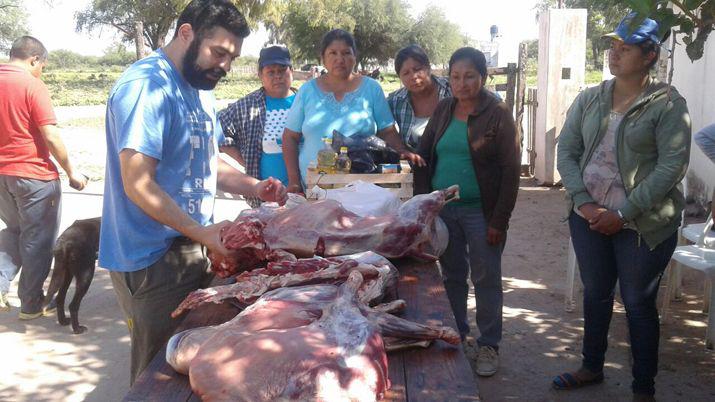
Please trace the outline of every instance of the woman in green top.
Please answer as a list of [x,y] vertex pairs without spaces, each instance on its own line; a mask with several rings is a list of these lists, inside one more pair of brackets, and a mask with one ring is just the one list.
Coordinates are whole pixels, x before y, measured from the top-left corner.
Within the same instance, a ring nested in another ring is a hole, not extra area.
[[484,376],[494,375],[498,366],[498,348],[502,332],[502,310],[501,257],[505,242],[508,223],[517,196],[520,166],[519,145],[513,118],[507,106],[483,86],[487,73],[485,56],[477,49],[467,47],[456,50],[449,62],[449,78],[453,96],[442,100],[437,106],[421,138],[418,152],[427,163],[427,167],[416,171],[415,182],[417,194],[456,185],[460,185],[460,200],[446,205],[440,215],[449,229],[449,245],[440,260],[445,286],[461,335],[465,338],[469,330],[467,311],[468,279],[470,275],[475,288],[477,307],[476,322],[480,332],[477,365],[477,374]]

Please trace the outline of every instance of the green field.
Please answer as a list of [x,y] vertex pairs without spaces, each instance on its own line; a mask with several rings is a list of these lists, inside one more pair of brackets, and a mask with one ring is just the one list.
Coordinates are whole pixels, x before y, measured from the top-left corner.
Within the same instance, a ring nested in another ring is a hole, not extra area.
[[[47,84],[55,106],[77,106],[105,104],[110,90],[121,74],[123,68],[114,66],[106,69],[76,70],[50,70],[43,74],[43,81]],[[260,82],[256,76],[231,73],[216,86],[216,98],[234,100],[242,97],[260,87]],[[400,87],[400,82],[396,74],[384,74],[384,80],[380,82],[386,95]],[[586,73],[586,84],[599,83],[601,79],[601,71],[589,70]],[[536,86],[536,80],[535,71],[527,71],[527,86]],[[506,76],[498,76],[488,80],[488,86],[506,82]],[[300,87],[304,81],[295,80],[293,86]]]

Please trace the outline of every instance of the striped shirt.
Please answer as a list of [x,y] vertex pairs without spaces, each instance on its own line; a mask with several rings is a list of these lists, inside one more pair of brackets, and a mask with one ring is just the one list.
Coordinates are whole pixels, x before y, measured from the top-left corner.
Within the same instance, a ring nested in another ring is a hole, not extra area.
[[[416,149],[418,144],[418,138],[414,138],[410,134],[415,116],[409,95],[409,92],[405,86],[391,93],[390,93],[387,100],[393,115],[395,119],[404,142],[408,145]],[[450,87],[447,79],[443,77],[438,77],[431,74],[431,78],[437,87],[438,91],[438,99],[441,100],[444,98],[452,96]]]
[[[266,119],[266,94],[264,88],[260,88],[231,104],[225,109],[219,112],[217,116],[223,129],[226,140],[221,146],[234,146],[238,149],[246,164],[246,174],[256,178],[260,178],[260,160],[263,150],[262,142],[264,134],[264,127]],[[254,209],[262,203],[260,199],[253,197],[246,197],[246,201]],[[295,93],[295,89],[291,88],[291,92]]]

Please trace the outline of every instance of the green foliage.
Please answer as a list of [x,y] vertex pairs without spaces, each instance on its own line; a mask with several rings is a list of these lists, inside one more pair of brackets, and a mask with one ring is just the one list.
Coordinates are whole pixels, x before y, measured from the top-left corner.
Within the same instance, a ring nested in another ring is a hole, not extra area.
[[106,66],[113,72],[121,71],[135,61],[135,54],[127,49],[125,45],[118,43],[108,47],[105,51],[104,55],[99,57],[83,55],[73,51],[64,49],[49,51],[48,64],[46,68],[48,72],[73,70],[74,71],[81,71],[86,70],[107,72]]
[[372,61],[382,64],[393,58],[396,53],[404,44],[404,40],[412,21],[407,12],[408,4],[402,0],[360,0],[352,2],[349,13],[355,20],[355,27],[353,32],[358,48],[358,63],[365,68],[365,61]]
[[424,47],[434,63],[445,63],[453,51],[469,42],[469,38],[462,34],[458,26],[448,21],[442,10],[434,6],[429,6],[415,21],[407,12],[409,5],[403,0],[289,0],[275,7],[282,7],[283,17],[266,24],[272,38],[280,38],[282,42],[287,44],[296,59],[319,61],[319,47],[322,36],[331,29],[340,28],[350,32],[355,36],[359,59],[358,63],[364,66],[366,62],[382,63],[393,57],[400,48],[411,43],[417,43]]
[[715,27],[715,0],[675,0],[671,1],[659,0],[624,0],[641,17],[650,17],[661,23],[661,34],[672,30],[683,35],[682,41],[686,46],[686,53],[692,61],[702,58],[704,51],[704,46],[710,34]]
[[4,52],[9,50],[13,40],[27,33],[26,27],[27,23],[27,16],[25,11],[22,6],[22,1],[18,0],[0,0],[0,52]]
[[319,61],[320,45],[322,36],[331,29],[340,28],[352,33],[355,26],[355,19],[347,13],[346,1],[342,0],[290,0],[287,6],[286,13],[279,27],[276,28],[290,49],[294,59],[299,60]]
[[111,46],[106,49],[104,54],[98,61],[99,65],[112,66],[127,66],[131,64],[135,61],[136,55],[134,52],[129,51],[124,44],[119,43]]
[[[110,26],[122,33],[124,42],[133,42],[136,35],[136,22],[140,20],[143,24],[143,36],[147,44],[153,49],[163,46],[166,37],[181,12],[189,2],[189,0],[93,0],[87,8],[75,15],[77,31],[91,31],[102,26]],[[261,21],[276,14],[276,1],[270,0],[232,0],[239,10],[243,13],[252,29],[256,29]]]
[[90,56],[82,55],[73,51],[64,49],[57,50],[49,51],[48,62],[45,71],[48,72],[58,70],[65,70],[70,69],[85,68],[98,65],[99,58],[95,56]]
[[455,50],[469,42],[469,38],[461,34],[459,26],[449,21],[446,17],[441,9],[435,6],[428,6],[421,14],[411,28],[408,34],[405,42],[418,44],[424,48],[430,59],[433,64],[444,64],[448,62],[450,56]]
[[188,1],[182,0],[92,0],[85,10],[77,13],[75,17],[77,31],[85,31],[90,32],[101,26],[111,26],[118,30],[123,36],[123,40],[129,42],[133,41],[136,35],[135,25],[137,21],[143,22],[143,35],[146,43],[153,49],[163,46],[166,35],[180,12]]

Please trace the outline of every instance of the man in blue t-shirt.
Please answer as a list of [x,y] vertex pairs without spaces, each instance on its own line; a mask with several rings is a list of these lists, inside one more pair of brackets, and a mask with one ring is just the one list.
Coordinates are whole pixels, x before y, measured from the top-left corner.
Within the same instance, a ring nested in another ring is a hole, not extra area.
[[230,69],[231,62],[239,56],[242,42],[249,32],[245,19],[229,0],[195,0],[190,2],[179,17],[174,37],[168,45],[134,64],[120,78],[109,95],[106,118],[107,160],[99,256],[99,265],[109,270],[118,301],[126,317],[131,339],[131,379],[132,383],[172,334],[179,322],[169,315],[190,292],[202,286],[208,277],[206,250],[225,257],[230,253],[220,241],[220,230],[231,222],[213,223],[214,198],[217,187],[224,191],[285,203],[285,187],[275,179],[261,181],[243,174],[218,158],[218,144],[223,142],[222,131],[216,119],[212,89]]
[[[292,66],[290,54],[287,48],[279,46],[271,46],[261,50],[258,62],[258,75],[262,83],[262,87],[237,101],[218,113],[218,118],[224,131],[225,141],[220,150],[230,155],[246,168],[246,173],[259,179],[275,178],[286,184],[288,179],[282,151],[282,136],[288,114],[294,100],[296,90],[292,88]],[[261,204],[258,198],[247,198],[248,203],[254,208]]]

